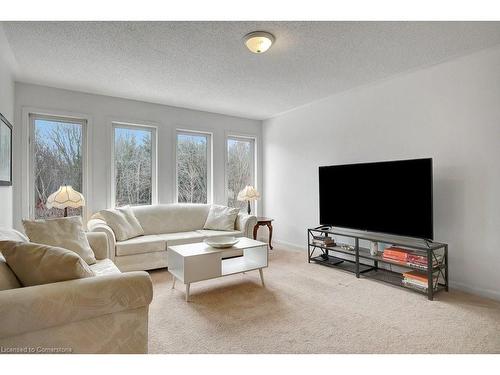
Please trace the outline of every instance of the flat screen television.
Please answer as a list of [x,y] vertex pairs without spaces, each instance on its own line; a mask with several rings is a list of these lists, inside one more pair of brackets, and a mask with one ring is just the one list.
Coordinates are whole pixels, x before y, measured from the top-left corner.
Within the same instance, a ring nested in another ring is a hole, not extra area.
[[319,167],[319,178],[320,224],[323,225],[427,239],[433,239],[433,195],[432,158],[379,162],[326,166]]

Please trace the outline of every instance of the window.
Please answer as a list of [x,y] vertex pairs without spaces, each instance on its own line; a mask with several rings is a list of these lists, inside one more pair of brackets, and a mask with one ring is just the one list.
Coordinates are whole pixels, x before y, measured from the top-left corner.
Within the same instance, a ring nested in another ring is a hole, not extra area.
[[209,134],[184,131],[177,131],[177,138],[176,161],[176,173],[177,201],[180,203],[207,203],[211,201],[211,137]]
[[[36,115],[30,115],[31,123],[32,141],[31,145],[33,193],[32,215],[36,218],[47,218],[63,216],[64,211],[56,208],[48,209],[46,206],[47,198],[62,185],[70,185],[85,196],[84,181],[84,150],[86,121],[65,118]],[[82,208],[74,209],[69,207],[67,215],[82,215]]]
[[113,153],[113,193],[114,205],[117,207],[125,205],[144,205],[151,204],[155,201],[156,187],[156,150],[155,129],[151,127],[120,124],[113,124],[113,131],[114,136]]
[[227,137],[226,177],[227,189],[227,202],[228,206],[242,209],[246,208],[246,203],[237,200],[238,193],[246,186],[249,185],[255,186],[255,140],[251,138],[237,137]]

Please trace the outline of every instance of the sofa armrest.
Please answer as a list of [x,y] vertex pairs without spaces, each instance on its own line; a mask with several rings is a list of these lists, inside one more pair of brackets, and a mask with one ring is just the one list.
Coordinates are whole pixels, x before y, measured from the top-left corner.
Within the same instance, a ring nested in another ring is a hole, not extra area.
[[108,246],[108,258],[114,261],[115,257],[115,252],[116,238],[114,233],[110,226],[102,219],[92,219],[87,222],[87,227],[90,232],[101,232],[107,234]]
[[97,260],[101,260],[104,259],[109,258],[108,239],[106,234],[101,232],[86,232],[86,236],[91,248],[93,251]]
[[0,292],[0,339],[29,332],[89,319],[104,315],[137,308],[149,305],[152,299],[152,283],[148,273],[141,271],[92,277],[36,286],[11,289]]
[[245,213],[239,213],[236,220],[235,225],[235,229],[243,232],[245,236],[252,239],[253,237],[253,230],[256,224],[257,224],[257,220],[256,216],[252,215],[249,215]]

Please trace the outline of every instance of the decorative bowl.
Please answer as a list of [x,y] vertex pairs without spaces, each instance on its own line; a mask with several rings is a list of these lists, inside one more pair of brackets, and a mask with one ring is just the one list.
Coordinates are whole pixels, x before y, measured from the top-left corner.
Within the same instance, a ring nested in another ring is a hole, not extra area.
[[223,236],[225,237],[208,238],[204,240],[204,244],[205,243],[210,246],[216,248],[227,248],[231,247],[239,241],[239,238],[238,238],[231,236]]

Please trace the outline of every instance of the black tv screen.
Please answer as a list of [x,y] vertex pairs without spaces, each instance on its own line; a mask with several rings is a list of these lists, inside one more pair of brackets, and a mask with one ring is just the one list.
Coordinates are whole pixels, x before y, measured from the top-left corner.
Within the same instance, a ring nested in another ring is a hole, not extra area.
[[330,226],[428,239],[433,239],[432,158],[329,166],[319,167],[320,224]]

